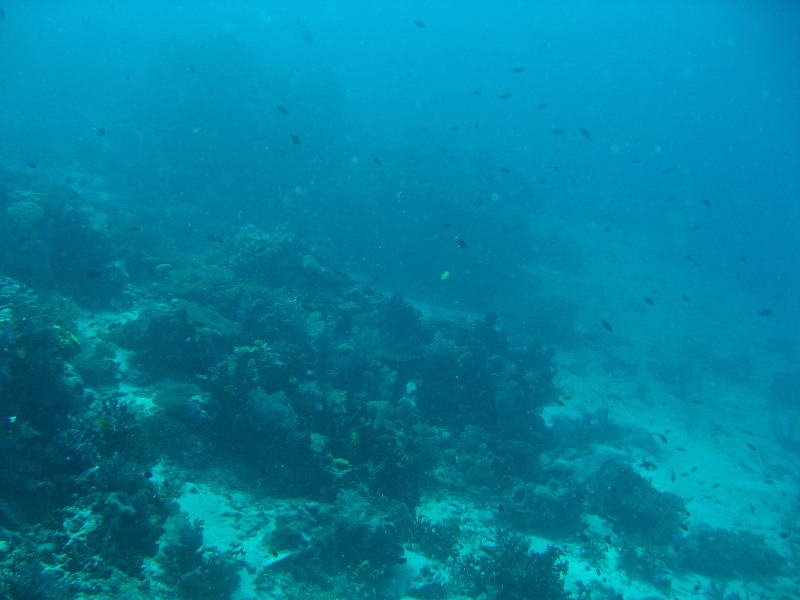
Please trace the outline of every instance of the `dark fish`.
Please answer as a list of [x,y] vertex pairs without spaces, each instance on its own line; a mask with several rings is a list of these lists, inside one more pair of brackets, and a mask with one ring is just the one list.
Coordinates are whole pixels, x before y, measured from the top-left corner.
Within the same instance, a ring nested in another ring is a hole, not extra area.
[[513,68],[512,68],[511,72],[514,73],[520,73],[524,71],[524,67],[518,66]]
[[751,450],[754,451],[758,450],[754,447],[756,446],[749,442],[746,442],[746,446]]
[[106,132],[104,128],[99,128],[97,129],[96,130],[96,135],[99,136],[105,136]]
[[510,98],[511,96],[511,94],[507,92],[502,94],[499,97],[500,100],[505,100]]
[[4,19],[5,18],[5,14],[3,9],[0,8],[0,19]]
[[692,302],[691,298],[685,295],[681,296],[682,300],[687,303],[691,303]]
[[612,539],[610,535],[607,535],[603,538],[606,543],[610,545],[612,543]]
[[451,131],[458,131],[460,130],[460,126],[458,125],[454,125],[450,127]]
[[197,73],[195,66],[191,65],[189,68],[190,73],[195,74]]
[[201,329],[205,327],[205,325],[203,322],[196,320],[189,320],[187,324],[198,329]]
[[641,164],[641,159],[636,157],[634,157],[630,160],[635,164]]
[[373,156],[372,161],[375,165],[380,166],[382,163],[381,159],[378,157],[374,157]]
[[457,245],[461,248],[465,248],[467,247],[467,243],[466,242],[463,238],[456,236],[454,239]]
[[786,539],[789,537],[789,533],[784,531],[782,531],[778,533],[778,536],[782,539]]
[[642,459],[642,463],[640,464],[640,468],[641,467],[648,471],[656,470],[658,468],[656,464],[652,462],[645,459]]
[[644,302],[647,304],[652,306],[655,305],[655,301],[652,298],[648,297],[644,297]]
[[552,128],[552,131],[554,134],[561,135],[565,133],[565,130],[562,128]]
[[416,26],[417,26],[420,28],[426,28],[426,24],[423,21],[419,20],[415,20],[414,22]]
[[482,94],[482,90],[475,90],[471,93],[474,95],[480,95]]
[[764,309],[759,312],[759,316],[764,316],[764,317],[773,315],[774,311],[770,309]]
[[282,115],[288,115],[289,113],[288,109],[285,107],[281,105],[279,105],[278,104],[277,109]]
[[480,198],[477,203],[476,206],[476,208],[480,208],[483,202],[483,198]]
[[707,207],[712,207],[713,205],[710,200],[706,199],[703,199],[702,202],[703,205]]
[[662,171],[662,175],[665,175],[670,173],[673,172],[674,169],[672,168],[667,168]]
[[314,38],[313,32],[310,29],[310,28],[298,21],[295,24],[297,28],[299,34],[301,38],[305,43],[309,45],[313,44]]
[[211,234],[208,234],[203,237],[207,240],[221,244],[224,244],[224,240],[219,236]]
[[502,173],[506,174],[510,173],[510,171],[508,167],[504,166],[500,166],[499,169],[501,172]]
[[293,134],[289,134],[289,136],[292,142],[296,145],[301,145],[301,141],[299,137],[298,136]]
[[142,231],[142,228],[138,226],[133,226],[129,227],[128,231],[132,233],[136,233]]
[[36,168],[37,167],[36,163],[32,161],[28,161],[27,164],[28,167],[32,169]]
[[614,331],[613,327],[610,322],[606,321],[607,320],[602,320],[601,323],[604,328],[610,332]]
[[586,128],[582,127],[580,129],[581,134],[586,138],[589,139],[591,139],[591,135],[589,131]]
[[668,443],[668,440],[666,436],[660,433],[658,434],[663,443]]
[[477,130],[479,127],[479,122],[480,121],[476,120],[474,125],[474,129]]
[[548,103],[542,103],[537,106],[537,110],[542,110],[548,107]]

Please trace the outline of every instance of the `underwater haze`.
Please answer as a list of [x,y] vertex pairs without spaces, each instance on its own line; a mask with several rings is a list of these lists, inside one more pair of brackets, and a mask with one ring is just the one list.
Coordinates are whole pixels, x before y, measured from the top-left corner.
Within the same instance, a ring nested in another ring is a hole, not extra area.
[[0,596],[16,599],[108,598],[310,598],[505,599],[797,598],[800,587],[800,4],[784,1],[371,2],[367,1],[190,2],[0,1]]

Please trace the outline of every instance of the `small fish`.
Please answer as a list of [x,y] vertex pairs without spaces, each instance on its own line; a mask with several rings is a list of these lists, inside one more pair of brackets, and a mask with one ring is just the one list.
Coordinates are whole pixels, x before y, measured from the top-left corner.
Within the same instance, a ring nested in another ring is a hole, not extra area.
[[671,173],[675,169],[671,168],[667,168],[662,171],[662,175],[666,175]]
[[778,533],[778,536],[782,539],[786,539],[789,537],[789,533],[784,531],[782,531]]
[[475,95],[480,95],[482,94],[482,90],[473,90],[472,94]]
[[581,134],[587,139],[591,139],[591,134],[586,128],[582,127],[580,129]]
[[288,115],[289,113],[288,109],[284,106],[282,105],[278,105],[277,108],[278,112],[279,112],[283,115]]
[[292,142],[296,145],[301,145],[301,141],[299,137],[298,136],[293,134],[289,134],[289,136]]
[[197,329],[201,329],[205,327],[205,325],[203,322],[196,320],[189,320],[187,324]]
[[641,164],[641,159],[637,157],[632,157],[631,160],[634,164]]
[[648,471],[656,470],[658,468],[656,464],[652,462],[642,458],[642,462],[639,466],[643,468]]
[[224,390],[229,393],[232,393],[236,391],[237,390],[237,386],[233,385],[226,385],[225,387],[224,385]]
[[565,132],[566,131],[562,128],[554,128],[556,127],[552,128],[552,132],[557,135],[563,135]]
[[419,20],[415,20],[414,23],[417,27],[422,28],[426,28],[426,24],[423,21]]
[[456,236],[455,235],[454,239],[458,247],[462,248],[466,248],[467,247],[467,243],[466,242],[463,238]]
[[758,315],[763,317],[772,316],[774,313],[774,311],[770,309],[764,309],[760,311],[759,311]]
[[516,74],[521,73],[524,71],[524,67],[520,66],[518,66],[511,69],[511,72]]
[[689,531],[689,527],[685,524],[684,523],[680,523],[679,526],[681,530],[685,531]]
[[36,163],[32,161],[28,161],[27,163],[27,167],[33,169],[34,169],[37,167]]
[[498,97],[501,100],[506,100],[510,98],[511,96],[511,94],[507,92],[502,94]]
[[707,199],[703,199],[702,202],[703,205],[707,207],[712,207],[713,205],[711,201]]
[[601,323],[604,328],[610,332],[614,331],[613,327],[609,321],[603,320],[602,319]]
[[301,38],[306,44],[311,45],[313,44],[314,38],[313,32],[311,31],[309,27],[298,21],[296,21],[295,24],[297,28],[299,34]]
[[608,545],[612,544],[612,539],[610,535],[606,535],[603,539]]
[[681,298],[684,302],[688,304],[692,303],[692,302],[691,298],[685,295],[682,295]]
[[458,125],[454,125],[450,127],[450,130],[456,132],[460,130],[462,128]]
[[138,226],[132,226],[128,228],[128,231],[131,233],[136,233],[142,231],[142,228]]
[[652,298],[648,297],[644,297],[644,302],[649,305],[653,306],[655,305],[655,301]]
[[508,167],[504,166],[500,166],[499,169],[503,174],[507,174],[511,171],[510,170]]
[[668,441],[667,437],[663,434],[660,433],[658,434],[663,443],[668,443]]
[[548,103],[542,103],[537,106],[537,110],[542,110],[548,107]]
[[753,451],[757,451],[757,449],[755,445],[749,442],[746,442],[746,446],[751,450]]
[[191,65],[190,64],[189,69],[190,73],[192,74],[196,74],[197,72],[197,70],[195,66]]
[[474,124],[474,128],[476,131],[479,127],[479,122],[477,119]]
[[372,161],[375,165],[380,166],[382,165],[382,162],[380,158],[378,157],[374,157],[373,156]]
[[106,132],[104,128],[97,128],[96,131],[96,135],[101,137],[106,135]]

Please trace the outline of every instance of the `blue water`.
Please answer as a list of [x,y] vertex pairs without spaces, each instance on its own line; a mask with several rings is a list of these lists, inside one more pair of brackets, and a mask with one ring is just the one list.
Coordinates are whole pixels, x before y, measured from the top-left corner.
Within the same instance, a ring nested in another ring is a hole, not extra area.
[[[626,244],[675,244],[674,263],[683,268],[685,253],[714,264],[712,277],[737,278],[733,292],[779,309],[788,327],[798,287],[798,146],[797,9],[790,3],[578,3],[563,7],[548,3],[455,4],[365,3],[194,4],[190,11],[181,3],[40,3],[6,5],[2,28],[2,153],[8,163],[35,162],[38,169],[89,170],[127,203],[161,202],[163,197],[222,218],[221,229],[239,213],[256,220],[287,222],[328,235],[344,260],[357,261],[366,273],[411,292],[491,306],[493,299],[483,288],[549,250],[538,247],[537,213],[555,214],[564,225],[563,235],[589,253],[606,251],[574,234],[584,223],[617,223],[615,235]],[[469,272],[469,277],[453,279],[447,292],[422,282],[445,270]],[[469,243],[470,259],[446,242],[451,232]],[[314,35],[310,45],[301,38],[298,21]]]
[[[128,234],[142,232],[164,253],[195,255],[230,241],[248,223],[268,232],[280,225],[311,241],[328,264],[336,264],[359,282],[406,298],[423,309],[498,314],[503,327],[521,337],[568,353],[617,346],[617,357],[634,364],[691,361],[709,379],[743,387],[753,400],[736,408],[738,414],[764,410],[778,376],[800,371],[800,36],[800,5],[791,1],[531,2],[42,2],[0,3],[0,165],[32,191],[67,184],[114,218],[119,253],[97,257],[89,282],[54,287],[81,297],[81,286],[113,275],[146,287],[145,269],[124,262],[129,246],[142,253],[147,245]],[[782,388],[776,403],[798,421],[797,392]],[[119,294],[119,286],[87,291],[97,306],[107,308],[103,294]],[[48,283],[13,270],[0,272],[34,286]],[[85,257],[93,251],[84,243],[71,249]]]

